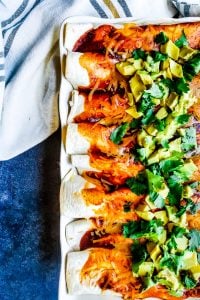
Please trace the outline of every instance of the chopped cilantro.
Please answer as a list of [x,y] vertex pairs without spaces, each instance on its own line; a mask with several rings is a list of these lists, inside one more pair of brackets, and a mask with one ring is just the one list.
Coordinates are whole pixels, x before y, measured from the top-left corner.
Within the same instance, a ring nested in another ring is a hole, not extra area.
[[152,101],[152,97],[148,93],[144,92],[142,97],[139,103],[138,110],[139,111],[144,113],[145,112],[153,107],[154,105]]
[[113,143],[118,144],[122,141],[122,139],[126,133],[129,127],[129,124],[127,123],[125,123],[123,124],[118,127],[111,133],[110,138],[110,139]]
[[157,34],[154,40],[157,44],[165,44],[169,39],[165,34],[164,32],[159,32],[161,33]]
[[179,270],[181,267],[182,262],[181,257],[184,254],[176,253],[178,254],[173,254],[169,253],[166,251],[164,251],[164,256],[161,258],[160,263],[160,267],[166,267],[171,270],[177,274]]
[[191,199],[190,207],[189,205],[189,210],[191,213],[192,214],[196,214],[200,209],[200,203],[194,203]]
[[189,211],[193,213],[196,213],[196,205],[192,200],[188,199],[187,200],[187,201],[186,205],[182,206],[180,206],[179,210],[176,214],[177,217],[179,217],[183,215],[186,211]]
[[153,83],[150,89],[149,89],[144,92],[155,98],[158,98],[159,99],[163,97],[163,87],[161,86],[157,83]]
[[155,62],[160,61],[165,61],[168,57],[168,55],[166,54],[164,54],[158,51],[153,51],[153,57]]
[[184,32],[184,31],[183,29],[182,34],[179,39],[178,38],[175,42],[175,45],[180,48],[184,46],[188,46],[188,42],[186,36]]
[[142,124],[147,125],[155,120],[155,116],[154,111],[153,109],[150,109],[146,111],[145,115],[142,119]]
[[184,78],[180,78],[174,81],[174,85],[175,89],[174,87],[175,92],[179,95],[183,95],[181,94],[186,93],[189,91],[189,86],[187,82],[186,82]]
[[185,134],[182,138],[182,142],[181,146],[183,151],[186,152],[187,152],[195,148],[196,148],[197,145],[196,140],[196,129],[194,127],[190,127],[185,129]]
[[198,250],[200,246],[200,231],[195,229],[191,229],[193,230],[190,230],[189,235],[190,240],[189,241],[189,250],[194,251]]
[[130,123],[129,125],[131,129],[138,129],[140,125],[141,120],[139,119],[133,119]]
[[191,116],[190,114],[183,114],[177,117],[176,118],[177,123],[183,125],[187,124]]
[[152,201],[157,208],[163,208],[165,204],[165,200],[159,193],[155,192],[150,192],[149,196],[151,201]]
[[166,126],[166,119],[161,119],[163,120],[156,119],[155,123],[155,127],[159,132],[164,130]]
[[150,221],[139,220],[141,221],[130,221],[127,223],[123,225],[123,235],[128,238],[134,239],[145,238],[150,240],[156,242],[159,240],[160,236],[164,229],[162,221],[158,219],[154,219]]
[[133,262],[132,268],[134,273],[137,273],[139,269],[139,265],[145,261],[149,255],[146,249],[145,245],[142,245],[137,242],[135,242],[131,247],[132,258]]
[[184,74],[188,74],[190,75],[188,79],[190,79],[191,80],[193,76],[197,75],[200,71],[200,53],[197,53],[197,54],[185,63],[183,68],[184,70]]
[[131,190],[131,191],[137,195],[142,195],[147,193],[148,191],[146,175],[142,172],[143,173],[138,173],[140,174],[136,177],[133,177],[126,180],[126,183]]
[[179,205],[180,203],[181,198],[182,200],[183,187],[179,180],[179,179],[176,175],[172,175],[167,181],[169,190],[170,190],[168,196],[169,204],[172,205]]
[[197,283],[193,277],[191,272],[187,271],[181,271],[180,277],[181,275],[181,281],[184,286],[186,289],[190,289],[194,288],[197,284]]
[[146,54],[144,50],[140,49],[135,49],[132,53],[132,57],[137,60],[137,59],[141,59],[145,60],[146,56]]
[[169,145],[168,140],[165,140],[165,139],[161,141],[161,144],[163,148],[168,149],[169,149]]
[[162,160],[159,164],[160,168],[165,175],[165,176],[176,170],[181,166],[183,165],[183,161],[179,159],[174,159],[169,158],[169,159]]

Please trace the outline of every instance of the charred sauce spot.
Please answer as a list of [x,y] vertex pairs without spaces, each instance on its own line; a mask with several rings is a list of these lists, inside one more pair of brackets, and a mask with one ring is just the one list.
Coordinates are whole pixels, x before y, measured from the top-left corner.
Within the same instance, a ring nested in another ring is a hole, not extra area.
[[80,244],[80,250],[84,250],[88,248],[95,247],[107,248],[108,249],[113,249],[114,247],[109,241],[109,240],[105,242],[97,241],[103,237],[107,237],[109,235],[102,231],[94,230],[90,230],[86,232],[81,239]]

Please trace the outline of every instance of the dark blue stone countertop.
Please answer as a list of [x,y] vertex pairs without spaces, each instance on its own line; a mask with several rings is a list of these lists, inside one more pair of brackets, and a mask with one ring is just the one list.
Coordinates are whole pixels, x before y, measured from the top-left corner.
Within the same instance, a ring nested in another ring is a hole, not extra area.
[[11,160],[0,162],[0,300],[56,300],[58,296],[58,288],[60,261],[59,230],[59,196],[60,176],[59,172],[60,140],[60,132],[57,132],[45,141],[35,147]]

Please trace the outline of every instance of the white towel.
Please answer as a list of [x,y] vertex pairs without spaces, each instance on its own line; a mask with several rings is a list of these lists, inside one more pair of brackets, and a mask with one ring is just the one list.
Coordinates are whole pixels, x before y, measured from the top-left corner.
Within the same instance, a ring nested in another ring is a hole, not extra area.
[[[0,18],[1,22],[0,35],[0,160],[5,160],[13,157],[32,147],[45,139],[54,132],[55,132],[59,125],[58,110],[58,96],[60,75],[58,43],[59,31],[62,22],[66,17],[74,15],[87,15],[107,18],[132,16],[136,18],[155,17],[173,17],[176,13],[175,5],[183,15],[185,11],[190,15],[190,9],[185,10],[180,1],[176,0],[172,0],[173,4],[166,0],[114,0],[110,1],[100,0],[9,0],[4,0],[0,2]],[[106,6],[109,1],[114,6]],[[192,5],[192,13],[194,13],[194,8]]]

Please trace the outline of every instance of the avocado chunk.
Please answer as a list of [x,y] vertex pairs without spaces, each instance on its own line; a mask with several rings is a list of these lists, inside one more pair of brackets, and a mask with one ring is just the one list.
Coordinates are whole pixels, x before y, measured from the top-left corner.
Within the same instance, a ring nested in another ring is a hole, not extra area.
[[154,126],[155,125],[151,124],[150,125],[146,127],[146,130],[150,135],[155,136],[156,136],[156,135],[158,131]]
[[188,240],[184,235],[183,237],[179,237],[175,238],[175,241],[177,246],[177,250],[180,251],[184,251],[188,246]]
[[195,252],[190,251],[186,250],[182,258],[182,269],[187,270],[188,270],[196,266],[198,266],[197,253]]
[[167,236],[167,232],[168,231],[164,230],[163,231],[160,235],[159,240],[159,244],[164,244],[166,242]]
[[175,60],[178,60],[180,50],[179,49],[170,39],[168,42],[163,45],[161,45],[160,50],[162,53],[166,54],[170,57]]
[[149,211],[150,209],[148,205],[146,204],[140,204],[137,206],[137,210],[139,211],[146,212],[144,211]]
[[133,58],[129,58],[128,60],[127,58],[127,62],[131,63],[134,67],[136,71],[137,70],[141,70],[143,67],[143,60],[141,59],[137,59],[137,60]]
[[138,112],[134,103],[132,106],[127,109],[126,108],[126,112],[134,118],[136,119],[140,118],[143,114],[142,112]]
[[183,187],[183,198],[187,198],[185,199],[190,198],[191,198],[194,193],[193,189],[188,185],[187,185]]
[[155,212],[154,214],[156,218],[156,219],[160,219],[163,223],[165,226],[168,222],[168,218],[167,214],[165,210],[160,210],[162,211]]
[[[158,163],[159,161],[170,157],[171,155],[170,151],[166,149],[162,148],[160,148],[151,155],[148,160],[148,165],[150,165],[154,163]],[[163,139],[165,138],[163,135]]]
[[139,76],[137,74],[131,78],[129,82],[130,84],[131,91],[133,95],[136,102],[141,98],[142,94],[145,89],[145,85],[142,82]]
[[129,76],[133,75],[136,71],[135,67],[133,66],[135,65],[130,64],[130,63],[126,61],[124,62],[120,62],[116,64],[116,67],[119,72],[123,75],[125,76]]
[[128,93],[128,103],[131,107],[134,103],[133,93],[132,95],[132,93]]
[[143,211],[145,212],[141,211],[136,211],[138,210],[135,211],[138,216],[143,219],[147,221],[149,221],[153,219],[154,218],[154,214],[152,212],[148,211]]
[[158,143],[160,143],[164,140],[168,140],[172,138],[174,135],[176,131],[179,126],[176,121],[177,120],[173,119],[169,114],[168,117],[166,119],[166,126],[162,132],[159,132],[155,138]]
[[170,221],[177,224],[177,222],[178,224],[180,220],[177,216],[176,218],[176,213],[178,212],[177,208],[174,206],[170,206],[166,205],[166,209],[168,214],[169,221]]
[[167,106],[168,106],[172,111],[177,104],[178,104],[178,100],[179,96],[174,92],[170,93],[170,94],[167,100],[166,101]]
[[156,114],[156,118],[160,120],[165,119],[163,118],[167,117],[168,113],[165,108],[166,107],[161,107]]
[[196,265],[198,266],[194,266],[190,269],[192,273],[195,280],[199,280],[200,276],[200,265]]
[[182,152],[181,145],[181,138],[178,138],[174,140],[169,143],[169,148],[170,152],[176,151],[178,152]]
[[151,209],[153,209],[151,210],[158,208],[152,203],[154,202],[150,201],[149,196],[148,194],[145,199],[145,201],[150,208]]
[[163,285],[172,290],[178,291],[180,285],[178,279],[175,274],[175,273],[171,271],[167,268],[159,272],[157,276],[156,277],[157,282]]
[[152,72],[159,73],[160,67],[160,61],[156,62],[154,60],[150,55],[147,55],[146,61],[144,63],[144,67],[148,72]]
[[195,50],[189,47],[189,46],[185,46],[180,49],[179,57],[185,60],[187,60],[191,58],[191,57],[197,53],[197,50]]
[[165,70],[169,68],[169,58],[165,59],[167,60],[162,61],[161,68],[163,70]]
[[151,275],[152,274],[154,269],[154,266],[153,262],[144,262],[139,266],[138,275],[142,277],[147,275]]
[[182,78],[183,76],[183,72],[182,67],[181,65],[177,63],[173,60],[170,59],[170,70],[173,76],[178,78]]
[[142,71],[137,71],[137,73],[140,77],[140,78],[143,83],[143,84],[147,85],[151,85],[153,82],[153,81],[150,75],[144,70],[140,70]]
[[155,261],[156,263],[156,261],[158,257],[161,253],[161,250],[159,245],[156,245],[149,254],[150,254],[150,256],[154,263]]

